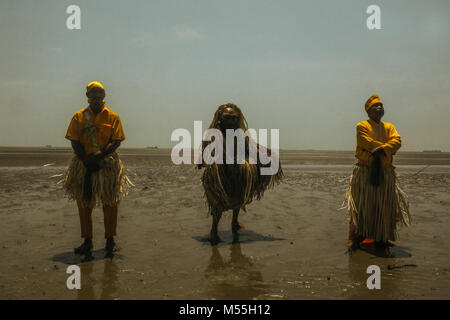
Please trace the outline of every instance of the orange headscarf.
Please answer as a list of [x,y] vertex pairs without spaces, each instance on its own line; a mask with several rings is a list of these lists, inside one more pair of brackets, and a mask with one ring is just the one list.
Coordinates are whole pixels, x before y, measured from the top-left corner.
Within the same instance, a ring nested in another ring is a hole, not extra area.
[[377,94],[373,94],[366,102],[365,104],[365,108],[366,112],[374,105],[378,103],[382,104],[382,103],[378,95]]

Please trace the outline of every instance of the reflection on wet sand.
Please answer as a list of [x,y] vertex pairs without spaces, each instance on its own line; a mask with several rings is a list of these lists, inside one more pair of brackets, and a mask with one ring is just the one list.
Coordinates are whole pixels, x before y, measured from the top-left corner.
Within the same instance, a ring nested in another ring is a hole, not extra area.
[[117,284],[118,276],[119,269],[114,259],[103,259],[104,269],[102,277],[100,281],[99,281],[92,275],[94,267],[94,261],[84,263],[80,264],[81,278],[81,289],[77,291],[77,300],[92,300],[97,299],[94,288],[98,282],[102,288],[100,288],[101,292],[99,298],[105,300],[112,299],[116,298],[115,294],[117,293],[118,288]]
[[115,259],[104,259],[104,268],[103,277],[101,282],[102,288],[100,299],[106,299],[110,300],[116,298],[115,294],[116,294],[118,289],[117,284],[119,268],[116,264]]
[[208,285],[206,291],[207,298],[220,299],[249,299],[256,298],[260,295],[265,293],[266,291],[261,272],[257,270],[252,258],[243,255],[240,243],[234,243],[229,248],[230,252],[229,259],[224,259],[216,245],[211,248],[212,252],[209,264],[205,271],[205,276],[208,281]]
[[[230,265],[231,233],[228,227],[231,216],[224,216],[223,233],[218,232],[223,241],[217,248],[228,264],[224,273],[212,268],[206,279],[205,271],[210,259],[212,249],[208,240],[210,224],[199,190],[201,186],[201,172],[189,166],[174,166],[170,160],[170,150],[148,149],[125,151],[123,164],[131,170],[135,188],[122,204],[120,236],[131,246],[125,261],[116,256],[114,260],[119,268],[116,283],[118,290],[114,294],[114,286],[109,286],[103,296],[125,299],[206,299],[210,297],[231,297],[234,284],[237,297],[251,298],[312,299],[368,298],[448,299],[450,288],[450,217],[449,213],[450,153],[403,153],[398,155],[398,172],[404,191],[408,194],[414,218],[412,227],[401,231],[401,239],[391,250],[395,258],[381,258],[363,251],[356,251],[351,262],[345,254],[348,226],[342,212],[334,212],[341,205],[354,157],[353,152],[308,151],[282,152],[282,162],[294,166],[286,169],[286,182],[266,195],[263,201],[252,203],[242,218],[255,232],[247,229],[239,231],[242,253],[258,258],[245,271],[235,273]],[[7,150],[0,148],[0,197],[4,198],[1,216],[5,227],[0,234],[2,258],[0,265],[0,299],[60,299],[93,298],[100,299],[104,277],[104,249],[94,250],[94,261],[80,264],[80,257],[73,254],[73,247],[79,245],[78,212],[64,196],[56,176],[64,172],[72,153],[69,149],[36,149],[24,148]],[[74,264],[93,268],[91,278],[83,270],[82,292],[67,289],[65,282],[69,276],[66,272],[67,267]],[[381,290],[368,290],[366,268],[371,264],[379,265],[382,273]],[[412,259],[399,255],[400,242],[414,248]],[[262,273],[264,281],[250,281],[245,273],[257,270]],[[394,285],[402,295],[381,294]],[[94,230],[103,230],[103,219],[95,219]],[[102,248],[104,243],[99,235],[98,248]],[[57,163],[52,166],[42,167],[45,163]],[[357,280],[361,286],[352,289]],[[232,274],[239,280],[233,283]],[[153,213],[149,219],[149,207]]]
[[[392,272],[391,265],[395,264],[398,258],[408,258],[412,255],[404,250],[407,248],[398,247],[376,248],[375,245],[366,245],[359,250],[349,253],[348,258],[348,270],[351,283],[347,289],[349,294],[348,299],[399,299],[404,298],[406,293],[402,290],[404,281],[406,275],[404,271]],[[380,267],[381,273],[381,289],[375,289],[369,290],[367,287],[367,280],[373,273],[367,274],[367,268],[371,265],[376,265]]]
[[80,266],[81,278],[81,289],[77,290],[77,299],[80,300],[88,300],[95,299],[94,287],[96,283],[96,280],[92,275],[93,270],[94,266],[94,262],[90,262],[82,263],[78,266]]

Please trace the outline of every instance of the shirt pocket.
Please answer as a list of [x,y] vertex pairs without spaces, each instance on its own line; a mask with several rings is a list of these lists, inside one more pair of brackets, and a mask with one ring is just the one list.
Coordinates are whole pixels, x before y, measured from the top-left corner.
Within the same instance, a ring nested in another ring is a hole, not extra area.
[[102,141],[102,143],[108,143],[111,138],[113,130],[112,124],[108,124],[104,123],[105,124],[101,124],[100,129],[100,134]]

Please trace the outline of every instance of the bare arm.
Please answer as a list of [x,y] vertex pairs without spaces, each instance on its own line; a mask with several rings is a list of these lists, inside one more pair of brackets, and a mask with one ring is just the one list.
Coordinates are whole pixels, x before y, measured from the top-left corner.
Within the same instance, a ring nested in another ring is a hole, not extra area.
[[97,162],[105,156],[115,151],[120,145],[121,141],[119,140],[113,140],[101,150],[97,151],[97,152],[86,157],[85,156],[84,162],[85,166],[89,166],[96,165]]
[[86,155],[85,151],[80,142],[81,141],[71,140],[71,145],[77,157],[81,160],[85,160],[86,156]]
[[109,154],[113,152],[120,146],[121,142],[120,140],[112,140],[102,151],[102,156],[108,155]]
[[96,162],[98,161],[105,156],[112,153],[120,146],[121,142],[120,140],[114,140],[109,143],[103,148],[95,153],[89,156],[87,161],[90,162]]

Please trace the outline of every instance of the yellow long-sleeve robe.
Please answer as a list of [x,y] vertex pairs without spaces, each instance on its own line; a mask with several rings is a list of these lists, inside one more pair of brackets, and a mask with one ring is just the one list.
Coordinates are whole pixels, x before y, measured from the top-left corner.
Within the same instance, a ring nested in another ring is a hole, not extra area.
[[367,151],[371,151],[377,147],[381,147],[384,149],[385,153],[381,155],[382,168],[385,168],[392,165],[393,160],[393,156],[401,146],[401,138],[393,124],[386,122],[381,122],[378,124],[370,119],[368,120],[359,122],[356,127],[357,135],[355,156],[358,160],[358,162],[368,165],[370,165],[373,160],[373,156]]

